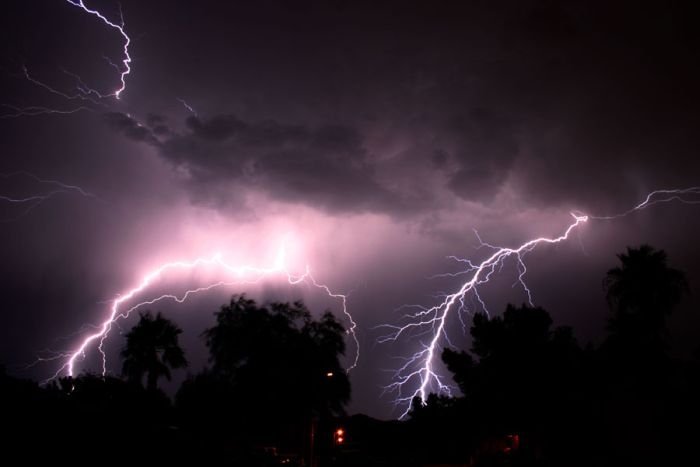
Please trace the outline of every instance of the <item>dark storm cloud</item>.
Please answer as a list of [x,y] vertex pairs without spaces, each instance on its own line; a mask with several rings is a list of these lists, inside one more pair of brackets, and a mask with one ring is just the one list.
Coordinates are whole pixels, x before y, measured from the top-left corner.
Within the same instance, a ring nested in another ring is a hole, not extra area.
[[146,124],[151,130],[154,136],[159,137],[163,137],[167,136],[171,134],[171,130],[168,125],[168,120],[166,116],[152,113],[149,113],[146,118]]
[[457,152],[453,155],[456,165],[450,172],[448,187],[456,196],[469,201],[487,201],[493,198],[509,175],[510,170],[518,154],[518,143],[514,134],[516,127],[506,118],[484,108],[477,107],[465,114],[456,115],[448,122],[447,127],[457,142]]
[[139,142],[144,142],[150,144],[157,145],[158,141],[155,137],[152,130],[138,122],[138,121],[127,115],[119,112],[110,112],[103,115],[103,117],[106,123],[114,130],[122,134],[129,139]]
[[[697,33],[685,12],[690,6],[646,8],[633,1],[587,7],[582,4],[532,0],[519,2],[458,3],[433,7],[394,2],[348,6],[324,4],[299,12],[272,1],[262,9],[218,7],[209,39],[220,40],[219,34],[260,38],[265,47],[242,48],[232,39],[228,62],[205,35],[182,45],[173,69],[200,58],[198,53],[212,54],[204,78],[216,77],[214,94],[232,96],[228,102],[216,97],[217,109],[238,108],[244,102],[248,112],[218,112],[206,118],[188,117],[183,134],[173,135],[164,121],[147,119],[152,135],[164,143],[162,156],[193,174],[193,189],[205,194],[211,180],[263,188],[273,197],[333,209],[419,215],[445,201],[437,195],[445,190],[456,199],[491,205],[508,183],[528,205],[595,208],[626,195],[624,203],[644,190],[694,182],[686,176],[699,168],[696,112],[698,100]],[[334,126],[351,129],[357,139],[335,147],[322,148],[317,144],[320,129]],[[387,130],[402,149],[386,166],[384,148],[373,146],[370,136]],[[133,124],[120,129],[132,139],[154,142],[144,129]],[[202,93],[199,84],[186,83],[190,93]],[[211,15],[210,6],[190,13]],[[405,193],[420,191],[420,197],[408,198]],[[679,173],[678,163],[689,169]]]
[[171,132],[170,128],[166,125],[156,125],[151,128],[151,129],[154,135],[158,136],[163,137],[167,136],[171,134]]
[[500,24],[493,32],[480,30],[486,42],[473,41],[465,50],[459,69],[464,82],[454,83],[442,71],[436,71],[436,80],[451,99],[439,107],[450,117],[435,126],[454,135],[458,144],[447,150],[457,163],[451,166],[450,187],[460,197],[473,200],[498,190],[507,180],[514,183],[519,194],[531,205],[548,207],[557,205],[607,209],[613,198],[625,203],[651,189],[697,184],[700,167],[697,112],[698,98],[698,34],[687,14],[694,9],[681,2],[673,7],[651,8],[622,1],[592,9],[566,2],[522,2],[501,11],[497,2],[491,13],[498,13],[486,24]]
[[285,124],[272,120],[257,122],[246,122],[233,115],[227,114],[204,119],[191,116],[186,121],[188,132],[172,137],[163,143],[160,150],[162,156],[180,168],[187,170],[200,193],[211,187],[212,195],[221,184],[235,184],[262,190],[275,199],[282,201],[299,202],[330,211],[401,211],[403,207],[400,199],[382,186],[376,178],[371,156],[363,144],[363,139],[356,129],[340,125],[324,125],[317,127]]
[[548,206],[557,203],[581,203],[588,207],[607,206],[611,199],[629,200],[650,189],[697,184],[699,142],[697,138],[698,121],[695,117],[698,101],[698,35],[687,15],[695,9],[681,2],[673,6],[654,8],[628,2],[617,2],[598,8],[584,8],[580,5],[554,2],[526,2],[521,8],[522,15],[509,17],[507,29],[502,33],[503,45],[498,50],[502,62],[483,77],[493,79],[486,94],[498,96],[493,102],[518,122],[513,133],[519,142],[519,154],[512,168],[522,195],[531,202]]
[[218,115],[205,119],[190,115],[185,121],[186,131],[176,135],[166,124],[166,117],[148,113],[146,126],[129,115],[111,111],[103,116],[109,127],[131,140],[149,144],[157,148],[159,154],[171,163],[190,174],[190,188],[197,199],[227,204],[229,200],[220,200],[222,185],[239,188],[255,188],[280,201],[297,202],[330,211],[359,212],[389,212],[395,215],[406,211],[406,206],[400,197],[386,189],[378,182],[371,157],[364,145],[363,138],[355,128],[339,125],[324,125],[314,128],[301,125],[284,124],[273,120],[246,122],[231,114]]
[[146,117],[146,123],[149,127],[164,126],[167,122],[167,117],[163,115],[152,113],[148,113]]
[[203,121],[194,116],[189,117],[186,121],[188,128],[190,128],[195,136],[205,140],[218,141],[223,141],[229,139],[238,131],[246,129],[248,126],[233,115],[221,115],[208,119],[207,121]]

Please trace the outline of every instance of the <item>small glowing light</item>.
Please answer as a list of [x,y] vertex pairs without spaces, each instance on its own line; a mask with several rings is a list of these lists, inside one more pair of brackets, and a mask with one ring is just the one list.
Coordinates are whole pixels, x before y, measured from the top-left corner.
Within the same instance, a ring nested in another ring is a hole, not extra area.
[[343,444],[345,439],[344,436],[345,432],[343,428],[339,428],[335,430],[334,436],[335,444],[338,445]]
[[326,373],[326,375],[329,379],[330,378],[334,376],[334,373],[333,372],[330,372]]

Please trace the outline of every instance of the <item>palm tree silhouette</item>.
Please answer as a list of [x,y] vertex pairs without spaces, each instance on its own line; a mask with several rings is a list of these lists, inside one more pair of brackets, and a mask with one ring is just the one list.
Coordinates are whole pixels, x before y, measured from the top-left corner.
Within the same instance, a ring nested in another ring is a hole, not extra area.
[[187,364],[183,349],[179,346],[178,335],[183,332],[175,323],[163,317],[159,311],[155,317],[149,312],[140,313],[140,320],[126,336],[126,345],[120,354],[124,357],[122,373],[131,381],[141,384],[145,374],[147,378],[146,389],[151,390],[156,390],[158,379],[162,376],[169,380],[171,379],[171,369],[184,368]]
[[641,339],[648,344],[660,342],[663,336],[666,318],[679,303],[688,286],[683,272],[667,266],[667,254],[662,250],[656,250],[648,245],[643,245],[638,248],[627,248],[627,253],[618,255],[622,265],[608,270],[604,283],[608,301],[614,312],[609,324],[612,333],[629,338],[634,334],[635,340]]

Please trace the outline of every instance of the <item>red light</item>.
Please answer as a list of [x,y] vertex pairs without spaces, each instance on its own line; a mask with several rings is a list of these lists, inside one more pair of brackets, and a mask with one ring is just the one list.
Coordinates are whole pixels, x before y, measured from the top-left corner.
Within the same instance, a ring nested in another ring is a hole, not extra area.
[[512,434],[506,436],[506,441],[507,445],[505,446],[503,450],[505,453],[509,453],[513,451],[518,450],[520,445],[520,438],[518,434]]
[[345,434],[345,430],[343,428],[339,428],[335,430],[334,435],[334,441],[336,445],[339,445],[344,443],[345,439],[344,434]]

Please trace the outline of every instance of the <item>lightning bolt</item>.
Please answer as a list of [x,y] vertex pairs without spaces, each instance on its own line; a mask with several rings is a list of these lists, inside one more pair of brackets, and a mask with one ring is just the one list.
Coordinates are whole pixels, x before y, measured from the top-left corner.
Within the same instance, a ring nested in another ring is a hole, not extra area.
[[[435,360],[443,346],[443,342],[452,347],[446,327],[448,318],[455,311],[462,321],[462,314],[469,311],[467,301],[471,298],[488,316],[489,312],[485,302],[479,294],[479,288],[488,283],[493,276],[502,271],[508,259],[513,259],[518,272],[516,283],[523,289],[529,303],[533,305],[532,294],[525,281],[526,270],[525,256],[540,245],[561,243],[569,239],[572,232],[590,220],[615,220],[657,204],[675,201],[687,204],[700,204],[700,186],[680,189],[657,190],[649,193],[642,202],[627,210],[617,214],[605,216],[591,216],[576,212],[571,213],[573,220],[560,236],[552,237],[539,237],[528,241],[515,248],[499,247],[484,242],[475,231],[481,246],[494,250],[487,258],[480,262],[454,257],[449,257],[465,265],[464,269],[456,273],[440,274],[434,277],[456,277],[467,276],[456,292],[442,295],[439,302],[433,306],[409,305],[402,308],[416,311],[403,315],[402,324],[393,325],[389,324],[378,326],[383,329],[388,329],[388,333],[378,339],[379,343],[393,342],[403,337],[414,338],[429,335],[428,343],[422,343],[421,348],[405,360],[404,364],[393,372],[393,382],[384,387],[384,392],[395,394],[394,405],[403,409],[399,418],[404,418],[410,412],[412,401],[417,397],[424,405],[430,392],[452,395],[452,388],[435,369]],[[466,328],[466,322],[461,324]]]
[[176,98],[183,106],[189,112],[196,117],[198,116],[198,115],[195,109],[183,99],[179,98]]
[[23,65],[23,74],[26,80],[50,93],[71,101],[74,100],[88,101],[96,105],[105,105],[90,96],[90,94],[95,94],[99,97],[103,97],[89,88],[83,81],[81,77],[76,74],[63,69],[62,70],[64,74],[70,76],[76,80],[76,85],[75,92],[71,94],[61,91],[38,79],[31,75],[26,65]]
[[87,105],[83,105],[69,109],[61,109],[42,106],[26,106],[22,107],[9,104],[0,104],[10,111],[0,114],[0,119],[15,118],[28,116],[47,115],[68,115],[83,111],[92,111],[97,110],[88,104],[100,107],[109,107],[102,100],[113,97],[119,100],[127,85],[126,79],[131,72],[131,64],[132,60],[129,50],[131,39],[126,32],[123,12],[119,3],[119,22],[113,22],[98,10],[88,7],[83,0],[64,0],[69,4],[82,10],[86,13],[96,17],[107,26],[117,31],[123,40],[123,54],[119,64],[113,62],[110,58],[103,56],[109,65],[118,71],[120,86],[112,92],[101,92],[90,86],[77,74],[61,68],[62,72],[75,80],[75,89],[70,92],[65,92],[56,88],[32,75],[26,65],[22,65],[22,74],[25,79],[36,86],[52,94],[60,97],[68,101],[84,101]]
[[683,189],[674,189],[656,190],[649,193],[643,201],[626,211],[617,214],[605,216],[591,216],[591,219],[602,220],[612,220],[627,216],[637,211],[643,210],[656,204],[672,202],[673,201],[680,202],[684,204],[700,204],[700,199],[693,198],[693,195],[700,196],[700,187],[691,187]]
[[[108,97],[114,97],[119,100],[121,95],[126,89],[126,77],[130,74],[131,70],[130,65],[132,60],[129,52],[129,48],[131,41],[125,30],[125,24],[121,4],[119,4],[120,22],[119,24],[113,22],[97,10],[87,7],[82,0],[65,0],[70,4],[81,9],[87,13],[100,19],[103,23],[117,31],[123,37],[123,57],[121,61],[122,65],[121,67],[112,62],[109,58],[105,57],[109,64],[117,69],[120,74],[120,78],[121,86],[114,91],[108,94],[102,94],[95,90],[85,86],[87,93],[93,93],[101,98]],[[78,76],[79,82],[84,84]]]
[[13,196],[0,194],[0,200],[10,204],[25,206],[24,210],[18,217],[24,216],[44,202],[56,196],[66,194],[75,193],[81,196],[89,198],[100,199],[93,194],[76,185],[69,184],[53,179],[44,179],[30,172],[24,171],[16,171],[8,173],[0,173],[0,180],[8,180],[14,178],[28,178],[41,185],[47,186],[47,189],[29,195],[19,196]]
[[41,115],[68,115],[77,113],[83,111],[93,111],[92,107],[82,106],[70,109],[59,109],[40,106],[32,106],[20,107],[9,104],[2,103],[0,106],[9,109],[10,111],[0,115],[0,119],[17,118],[27,116],[31,117]]
[[[64,373],[72,377],[75,373],[77,364],[85,358],[88,351],[94,346],[102,356],[102,374],[107,374],[107,358],[103,346],[113,325],[120,319],[126,319],[134,311],[144,306],[167,300],[183,303],[192,295],[223,287],[257,283],[275,276],[283,278],[291,285],[306,284],[319,289],[331,298],[339,300],[343,311],[350,324],[346,332],[353,340],[356,346],[355,357],[346,371],[350,371],[357,366],[360,354],[360,348],[356,333],[357,325],[347,307],[347,295],[333,292],[328,286],[317,281],[308,265],[302,274],[295,274],[288,269],[285,263],[285,249],[281,248],[274,263],[267,267],[257,267],[246,265],[234,265],[226,262],[220,252],[208,258],[198,258],[192,261],[178,261],[165,263],[147,274],[132,288],[124,292],[112,301],[108,315],[95,331],[85,337],[75,349],[63,354],[67,358],[49,381]],[[223,278],[203,286],[190,289],[179,295],[170,293],[164,294],[151,298],[136,300],[159,280],[172,271],[196,271],[201,269],[209,269],[221,274]]]

